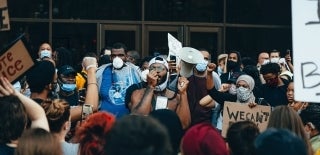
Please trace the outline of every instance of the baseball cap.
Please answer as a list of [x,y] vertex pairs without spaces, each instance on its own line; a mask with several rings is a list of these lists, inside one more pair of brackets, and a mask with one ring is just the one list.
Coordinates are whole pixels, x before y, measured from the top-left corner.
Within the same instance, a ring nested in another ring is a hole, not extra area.
[[65,75],[72,75],[76,76],[76,72],[73,68],[73,67],[69,65],[65,65],[59,68],[57,74],[58,72],[58,76],[62,75],[60,74]]

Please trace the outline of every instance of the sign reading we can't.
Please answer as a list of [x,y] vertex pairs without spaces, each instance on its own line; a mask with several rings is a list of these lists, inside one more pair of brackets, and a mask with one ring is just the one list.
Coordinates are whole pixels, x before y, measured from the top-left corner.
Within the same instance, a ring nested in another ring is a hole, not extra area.
[[246,104],[242,104],[234,102],[225,102],[223,111],[223,115],[222,136],[226,138],[227,131],[230,125],[231,125],[236,122],[248,120],[251,121],[257,125],[260,131],[264,131],[267,127],[267,126],[271,112],[271,108],[270,106],[266,106],[258,105],[253,108],[251,108]]
[[5,77],[11,82],[15,81],[18,78],[30,68],[34,65],[34,62],[29,54],[29,53],[21,39],[20,39],[12,46],[0,56],[0,76]]

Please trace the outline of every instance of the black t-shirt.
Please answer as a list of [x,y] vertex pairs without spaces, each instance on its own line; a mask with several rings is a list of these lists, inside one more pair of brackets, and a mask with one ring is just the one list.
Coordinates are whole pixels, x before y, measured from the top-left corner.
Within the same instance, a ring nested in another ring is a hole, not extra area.
[[261,95],[260,97],[263,98],[273,107],[281,105],[287,105],[288,103],[287,97],[286,94],[289,81],[282,79],[284,85],[276,87],[271,87],[266,84],[264,84],[260,87]]

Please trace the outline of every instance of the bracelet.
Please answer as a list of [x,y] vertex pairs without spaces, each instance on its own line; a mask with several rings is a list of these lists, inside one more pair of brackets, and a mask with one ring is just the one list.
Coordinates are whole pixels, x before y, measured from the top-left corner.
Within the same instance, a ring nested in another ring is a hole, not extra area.
[[92,84],[95,84],[98,88],[98,84],[94,82],[90,83],[87,83],[87,87],[88,86]]

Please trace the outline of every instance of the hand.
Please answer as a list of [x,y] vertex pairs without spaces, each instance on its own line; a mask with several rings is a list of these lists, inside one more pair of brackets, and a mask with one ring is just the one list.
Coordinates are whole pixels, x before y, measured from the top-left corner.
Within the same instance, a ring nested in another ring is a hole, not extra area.
[[251,108],[253,108],[257,106],[257,103],[248,103],[248,106]]
[[149,87],[154,88],[155,88],[158,82],[158,75],[156,71],[152,70],[147,74],[147,82]]
[[175,73],[177,72],[176,65],[176,61],[173,60],[169,60],[168,62],[167,60],[169,68],[169,72],[170,74]]
[[219,90],[221,92],[226,92],[230,89],[231,85],[226,83],[222,83],[224,84],[221,84],[221,86]]
[[207,67],[207,71],[210,73],[212,73],[216,68],[216,64],[212,63],[208,63]]
[[190,82],[186,79],[188,78],[183,77],[179,77],[178,82],[178,89],[180,93],[185,93],[189,83]]
[[290,54],[287,54],[285,57],[286,62],[290,62],[291,64],[291,59],[292,61]]
[[8,79],[4,77],[0,77],[0,97],[14,95],[16,95],[16,91],[13,86],[9,81]]
[[92,57],[84,57],[82,63],[83,68],[85,68],[85,70],[89,70],[88,69],[93,67],[94,68],[96,69],[98,67],[96,58]]

